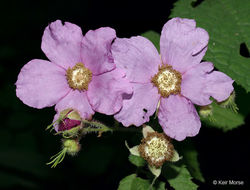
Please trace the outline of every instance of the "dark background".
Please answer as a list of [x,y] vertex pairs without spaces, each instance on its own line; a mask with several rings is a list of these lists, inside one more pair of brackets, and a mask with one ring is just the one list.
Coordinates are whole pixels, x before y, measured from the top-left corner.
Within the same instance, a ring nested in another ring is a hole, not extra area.
[[[51,134],[44,130],[51,121],[55,113],[52,107],[40,110],[31,108],[23,104],[15,95],[15,83],[19,72],[23,65],[33,58],[47,59],[40,48],[42,34],[46,26],[57,19],[74,23],[80,26],[84,34],[91,29],[96,29],[103,26],[109,26],[116,29],[118,37],[128,37],[140,34],[148,30],[153,30],[160,33],[162,27],[168,19],[170,11],[173,6],[173,1],[158,2],[154,1],[149,2],[119,1],[108,2],[104,1],[54,1],[14,1],[10,0],[1,2],[0,11],[1,20],[0,31],[1,42],[0,47],[0,113],[1,117],[0,134],[0,189],[77,189],[117,189],[120,179],[134,172],[136,168],[127,161],[128,152],[124,145],[124,140],[128,139],[131,144],[139,142],[139,134],[117,132],[105,134],[99,139],[96,134],[91,134],[82,139],[82,151],[75,157],[67,156],[62,164],[53,169],[45,165],[51,156],[59,151],[61,147],[60,138]],[[212,180],[243,180],[246,184],[242,187],[248,189],[250,176],[249,135],[249,116],[245,125],[225,134],[220,130],[203,126],[198,136],[191,139],[199,153],[198,158],[206,183],[195,181],[203,189],[219,188],[212,185]],[[243,106],[249,99],[249,95],[239,88],[245,98],[237,101]],[[225,189],[239,189],[239,187],[226,186]]]

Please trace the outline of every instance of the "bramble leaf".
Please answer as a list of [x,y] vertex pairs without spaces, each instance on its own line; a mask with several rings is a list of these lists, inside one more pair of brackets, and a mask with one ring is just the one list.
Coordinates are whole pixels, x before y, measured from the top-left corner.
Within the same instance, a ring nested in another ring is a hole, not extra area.
[[230,76],[238,84],[245,88],[248,93],[250,90],[250,60],[249,56],[242,56],[240,53],[240,48],[244,45],[249,53],[250,45],[250,6],[250,1],[246,0],[237,1],[233,0],[225,0],[221,1],[213,0],[209,0],[200,2],[193,0],[179,0],[174,4],[174,8],[172,10],[171,17],[178,17],[194,19],[196,20],[198,26],[203,28],[208,31],[210,37],[208,50],[204,59],[213,62],[216,68]]
[[132,174],[126,177],[121,180],[119,185],[118,190],[142,190],[149,189],[150,185],[150,182],[148,180],[142,179],[138,177],[136,177],[136,174]]
[[130,154],[129,157],[129,161],[133,164],[138,167],[141,167],[145,165],[146,163],[146,161],[141,157]]
[[198,186],[193,182],[192,183],[192,178],[189,172],[184,164],[180,164],[176,165],[172,164],[168,164],[167,166],[163,167],[163,174],[168,181],[171,186],[176,190],[196,190]]
[[212,120],[208,118],[201,117],[201,120],[207,124],[209,126],[215,127],[221,129],[225,132],[226,132],[235,128],[239,126],[244,124],[244,116],[239,113],[236,113],[229,109],[228,109],[221,107],[215,103],[213,103],[211,104],[212,108],[212,117],[211,115]]
[[[149,180],[143,179],[139,177],[136,176],[136,174],[132,174],[122,179],[119,184],[118,190],[149,190],[151,186],[149,185],[151,185]],[[165,190],[165,184],[164,182],[160,182],[156,184],[154,185],[156,186],[152,187],[152,190]]]
[[193,144],[192,141],[188,140],[185,140],[187,141],[178,144],[178,150],[180,154],[182,157],[183,161],[187,167],[187,168],[190,173],[192,177],[202,182],[205,182],[205,180],[202,174],[200,169],[200,165],[198,159],[198,153]]

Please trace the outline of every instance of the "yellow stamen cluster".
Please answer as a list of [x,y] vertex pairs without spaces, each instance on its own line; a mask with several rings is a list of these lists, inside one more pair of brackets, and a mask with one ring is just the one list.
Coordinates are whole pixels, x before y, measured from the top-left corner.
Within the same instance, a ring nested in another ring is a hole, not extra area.
[[157,74],[153,77],[152,76],[151,82],[154,83],[152,84],[158,88],[158,90],[159,94],[163,97],[167,97],[171,94],[179,94],[181,91],[181,86],[182,76],[179,72],[175,70],[169,65],[164,65],[160,67],[159,66],[159,70]]
[[174,148],[170,141],[170,138],[168,137],[164,134],[163,133],[151,132],[152,133],[148,133],[146,138],[143,138],[141,143],[138,148],[140,155],[152,166],[158,167],[162,166],[165,161],[172,160],[170,159],[174,156],[173,155]]
[[88,89],[88,85],[89,83],[92,79],[92,72],[81,63],[77,63],[73,68],[68,68],[67,72],[66,73],[67,80],[69,85],[72,89],[76,90],[76,89],[80,91],[86,90]]

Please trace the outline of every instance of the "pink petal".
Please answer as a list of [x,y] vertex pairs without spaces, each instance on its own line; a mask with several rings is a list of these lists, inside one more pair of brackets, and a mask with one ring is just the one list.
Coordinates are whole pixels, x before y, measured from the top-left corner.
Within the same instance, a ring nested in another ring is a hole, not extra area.
[[27,63],[21,70],[18,76],[18,79],[16,83],[16,92],[17,96],[23,101],[23,103],[35,108],[42,108],[52,106],[57,103],[60,99],[66,95],[70,90],[67,82],[65,74],[65,70],[58,66],[48,61],[35,59]]
[[105,72],[110,71],[115,68],[115,66],[113,58],[111,52],[111,44],[114,39],[116,36],[115,30],[111,28],[107,27],[103,27],[93,31],[93,30],[88,31],[86,34],[83,38],[82,42],[81,57],[86,67],[90,69],[94,75],[96,75],[101,74]]
[[222,72],[214,71],[212,72],[213,68],[213,64],[208,62],[202,62],[189,70],[183,75],[181,87],[181,93],[195,104],[205,106],[203,105],[207,105],[211,103],[210,96],[211,96],[220,102],[228,98],[232,92],[233,90],[233,85],[232,87],[233,80]]
[[185,139],[187,137],[189,137],[197,135],[200,129],[201,125],[200,119],[194,106],[191,102],[185,98],[178,95],[171,95],[167,98],[161,98],[161,99],[158,116],[159,122],[163,129],[165,133],[166,134],[172,138],[177,139],[175,140],[181,141]]
[[127,39],[128,38],[117,38],[112,45],[112,53],[117,67],[124,69],[129,80],[133,82],[138,82],[143,83],[150,82],[152,76],[158,72],[158,67],[161,63],[160,57],[157,50],[154,46],[150,41],[143,37],[138,36]]
[[208,33],[204,29],[200,28],[196,28],[196,24],[194,20],[189,19],[173,18],[167,22],[164,26],[162,30],[160,41],[161,57],[164,64],[172,65],[174,69],[179,71],[179,72],[183,73],[190,68],[196,64],[200,63],[206,51],[209,38]]
[[53,22],[48,26],[46,28],[43,35],[42,40],[42,45],[41,47],[43,51],[50,60],[52,62],[56,63],[56,64],[61,66],[66,69],[69,67],[73,67],[76,63],[81,62],[80,55],[81,41],[83,37],[81,29],[76,25],[66,22],[63,26],[62,21],[58,20],[54,22]]
[[76,109],[80,114],[83,120],[84,119],[90,119],[94,112],[91,107],[88,101],[86,92],[80,92],[77,90],[71,90],[69,94],[60,101],[57,104],[55,108],[58,113],[59,113],[64,110],[69,108]]
[[87,93],[89,101],[92,107],[95,111],[109,115],[111,115],[117,112],[121,109],[122,105],[123,96],[126,94],[132,94],[132,87],[125,77],[125,74],[119,69],[115,69],[111,71],[97,76],[93,76],[91,81],[89,85]]
[[208,94],[209,94],[219,102],[226,100],[234,90],[233,85],[232,85],[234,81],[229,77],[225,74],[221,72],[217,71],[213,71],[213,72],[207,75],[207,80],[206,87],[207,85],[206,92]]
[[158,93],[157,87],[156,89],[151,83],[145,84],[132,83],[134,92],[133,93],[132,97],[129,97],[123,101],[123,106],[120,112],[117,113],[114,117],[126,127],[132,125],[139,126],[143,124],[144,123],[149,121],[149,117],[155,112],[160,96]]

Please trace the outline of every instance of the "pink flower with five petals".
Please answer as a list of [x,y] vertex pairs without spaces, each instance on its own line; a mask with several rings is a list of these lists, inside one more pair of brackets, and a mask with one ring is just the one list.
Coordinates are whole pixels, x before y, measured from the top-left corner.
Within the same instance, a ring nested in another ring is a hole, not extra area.
[[43,35],[41,48],[50,61],[38,59],[33,59],[24,66],[19,74],[16,84],[16,95],[26,104],[35,108],[42,108],[56,105],[55,109],[59,112],[68,108],[72,108],[77,109],[83,119],[91,118],[95,111],[109,115],[111,115],[119,111],[122,106],[122,96],[125,94],[131,94],[133,89],[125,77],[125,73],[120,69],[115,66],[111,51],[111,45],[116,36],[115,32],[112,28],[106,27],[88,31],[84,37],[82,31],[77,25],[67,22],[64,25],[59,19],[46,27]]
[[209,38],[208,34],[204,29],[196,27],[196,21],[189,19],[173,18],[165,24],[162,30],[160,40],[160,56],[152,43],[145,38],[139,36],[128,39],[125,38],[121,39],[117,38],[112,46],[112,52],[117,67],[126,70],[127,77],[133,86],[134,90],[133,96],[124,100],[124,104],[121,110],[115,115],[115,119],[119,121],[125,126],[135,125],[139,126],[148,121],[150,116],[154,113],[159,105],[158,116],[159,122],[166,134],[171,137],[179,141],[183,140],[188,136],[193,136],[197,135],[200,129],[201,125],[200,119],[193,104],[204,106],[211,103],[210,96],[220,102],[228,98],[233,90],[233,80],[222,72],[217,71],[213,71],[213,64],[209,62],[200,62],[206,53]]

